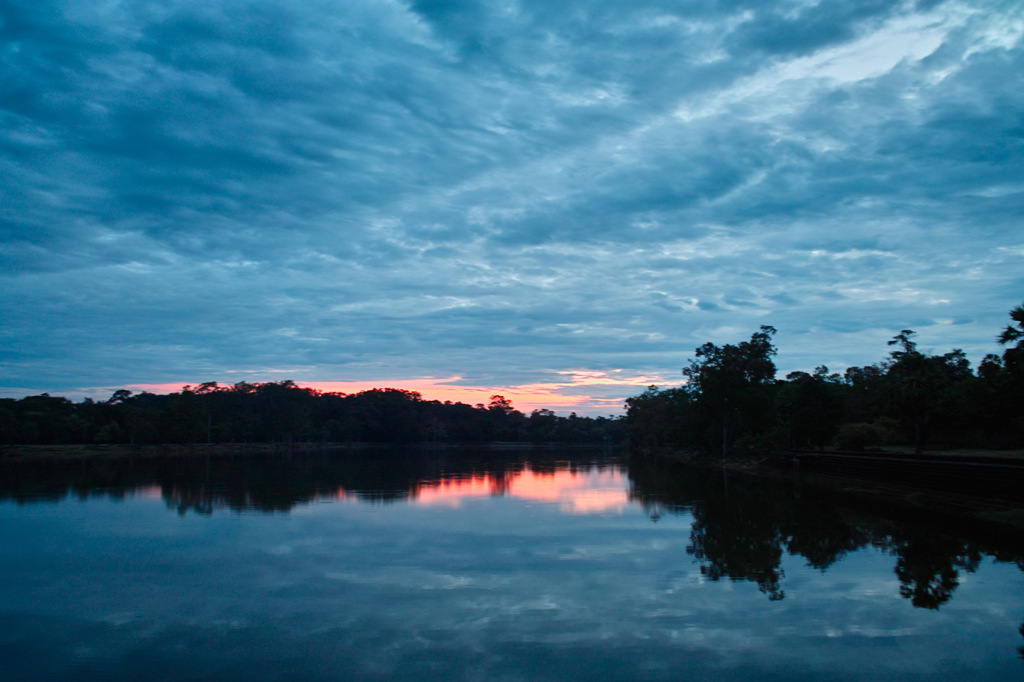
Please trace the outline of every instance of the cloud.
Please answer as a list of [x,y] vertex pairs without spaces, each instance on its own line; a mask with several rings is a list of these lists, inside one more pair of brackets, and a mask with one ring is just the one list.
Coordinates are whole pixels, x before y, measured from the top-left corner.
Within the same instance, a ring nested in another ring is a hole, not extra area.
[[998,2],[580,2],[309,2],[175,0],[86,4],[0,2],[0,277],[4,384],[57,393],[94,387],[280,377],[276,370],[293,369],[301,381],[422,381],[456,375],[475,386],[556,385],[567,371],[613,372],[675,381],[693,348],[705,341],[734,342],[767,322],[779,328],[780,369],[841,368],[880,360],[889,336],[910,324],[936,349],[963,347],[973,359],[998,349],[992,338],[1022,294],[1019,209],[1023,186],[1024,12]]

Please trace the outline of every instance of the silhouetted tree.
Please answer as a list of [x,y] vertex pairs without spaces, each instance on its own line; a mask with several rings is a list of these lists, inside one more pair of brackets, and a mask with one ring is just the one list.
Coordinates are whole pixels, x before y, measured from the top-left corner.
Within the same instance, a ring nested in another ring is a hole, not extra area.
[[685,387],[662,389],[652,385],[641,395],[629,398],[625,401],[626,421],[632,443],[639,446],[659,448],[663,447],[690,448],[695,446],[693,435],[695,428],[693,410],[693,401],[689,392]]
[[804,372],[791,372],[779,386],[778,399],[780,418],[788,435],[788,444],[792,447],[812,447],[822,449],[832,441],[840,425],[843,414],[843,387],[838,374],[829,374],[826,366],[819,366],[812,375]]
[[1006,345],[1016,341],[1016,347],[1020,348],[1024,347],[1024,305],[1019,305],[1010,310],[1009,315],[1014,324],[1008,325],[999,335],[998,340],[1001,344]]
[[687,386],[706,422],[705,445],[711,451],[718,443],[723,457],[728,455],[731,443],[744,436],[755,437],[764,433],[773,424],[771,388],[774,382],[775,366],[772,359],[777,353],[772,341],[776,328],[765,325],[747,341],[737,345],[727,344],[721,347],[708,342],[696,350],[695,357],[682,372],[687,379]]
[[892,352],[887,374],[890,384],[890,400],[896,415],[908,424],[916,453],[921,453],[926,434],[926,429],[932,416],[939,412],[952,397],[957,383],[968,381],[972,376],[969,364],[962,350],[957,349],[942,356],[928,356],[920,352],[912,338],[916,334],[911,330],[903,330],[889,342],[889,346],[899,346]]
[[297,386],[292,380],[252,384],[244,382],[229,387],[208,382],[167,395],[118,390],[108,401],[96,402],[88,398],[77,404],[47,395],[0,400],[0,444],[178,443],[271,442],[287,444],[305,442],[369,442],[374,443],[522,441],[599,442],[624,440],[624,421],[617,418],[560,417],[549,410],[539,410],[529,420],[502,396],[494,396],[489,406],[423,400],[419,393],[392,388],[374,389],[350,395],[322,392]]

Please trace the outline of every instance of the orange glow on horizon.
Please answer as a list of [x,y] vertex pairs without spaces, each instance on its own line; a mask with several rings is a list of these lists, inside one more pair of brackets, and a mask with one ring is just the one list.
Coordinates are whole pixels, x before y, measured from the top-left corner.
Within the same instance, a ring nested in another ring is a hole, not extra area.
[[[584,370],[557,371],[566,381],[528,383],[515,385],[493,386],[461,385],[462,376],[438,378],[429,377],[404,380],[367,381],[295,381],[297,386],[325,392],[352,394],[375,389],[391,388],[416,392],[425,400],[460,402],[469,405],[488,404],[492,395],[501,395],[512,401],[515,408],[527,414],[536,409],[550,409],[559,413],[577,412],[594,415],[605,415],[621,413],[625,397],[637,394],[652,384],[665,384],[663,378],[640,375],[624,376],[619,372],[612,373]],[[165,393],[179,392],[185,383],[162,383],[158,384],[134,384],[127,387],[132,390]],[[592,395],[593,388],[622,389],[623,397],[604,397]]]

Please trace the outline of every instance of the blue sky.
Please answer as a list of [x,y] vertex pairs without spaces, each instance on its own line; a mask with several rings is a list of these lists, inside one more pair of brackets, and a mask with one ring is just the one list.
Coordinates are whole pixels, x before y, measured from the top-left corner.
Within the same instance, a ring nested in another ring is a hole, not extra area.
[[85,1],[0,0],[0,394],[109,395],[114,388],[278,380],[338,387],[391,386],[421,389],[427,399],[505,392],[520,406],[609,414],[648,384],[675,385],[696,345],[744,340],[763,323],[778,327],[779,373],[826,364],[833,370],[880,361],[899,329],[915,328],[922,348],[940,353],[960,346],[974,362],[999,348],[994,338],[1024,295],[1024,7],[1020,2],[759,1],[409,2],[394,0],[125,0]]

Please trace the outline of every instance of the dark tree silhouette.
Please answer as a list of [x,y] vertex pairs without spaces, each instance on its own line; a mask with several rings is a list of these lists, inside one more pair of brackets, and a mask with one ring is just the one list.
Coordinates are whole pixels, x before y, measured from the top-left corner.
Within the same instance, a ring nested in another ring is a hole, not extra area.
[[685,388],[671,388],[662,390],[652,385],[640,396],[628,398],[625,402],[626,420],[631,440],[636,445],[658,448],[667,447],[689,449],[699,445],[693,439],[694,425],[694,404],[690,392]]
[[497,440],[517,442],[620,442],[625,436],[624,420],[617,418],[562,417],[549,410],[536,410],[528,419],[503,396],[494,395],[488,407],[424,400],[418,392],[390,388],[374,389],[350,395],[322,392],[298,386],[292,381],[223,386],[209,381],[165,396],[118,389],[108,401],[97,402],[87,399],[78,404],[46,394],[19,399],[0,399],[0,444],[88,444],[92,443],[171,444],[251,443],[256,442],[285,444],[339,442],[396,443],[484,442]]
[[958,383],[968,381],[972,376],[969,364],[962,350],[957,349],[941,356],[928,356],[920,352],[912,338],[916,334],[911,330],[904,330],[887,343],[898,348],[891,353],[891,361],[887,375],[890,380],[890,400],[896,414],[908,424],[916,453],[921,453],[926,436],[926,429],[932,417],[944,407],[944,403],[949,401]]
[[1008,325],[1000,334],[998,338],[999,343],[1006,345],[1015,342],[1018,348],[1024,345],[1024,305],[1018,305],[1011,310],[1009,316],[1015,325]]
[[732,443],[741,437],[753,435],[764,431],[771,421],[771,387],[774,382],[775,366],[772,359],[777,351],[771,340],[777,329],[765,325],[748,340],[737,345],[727,344],[721,347],[708,342],[697,349],[693,360],[682,371],[687,380],[687,388],[695,398],[696,404],[706,420],[706,445],[709,450],[714,448],[713,442],[719,443],[722,457],[728,456]]
[[912,444],[918,453],[928,444],[946,448],[1024,448],[1024,304],[1010,311],[1011,322],[996,338],[1007,347],[1001,355],[987,354],[975,375],[962,349],[932,356],[917,348],[914,330],[903,329],[891,340],[889,357],[877,364],[848,368],[841,379],[820,366],[814,373],[792,372],[784,382],[774,380],[774,327],[765,326],[747,342],[718,346],[710,342],[699,347],[683,372],[686,382],[681,388],[652,388],[625,401],[626,417],[631,442],[638,447],[695,450],[727,456],[734,454],[771,455],[783,448],[824,447],[834,443],[845,449]]
[[826,366],[819,366],[812,375],[802,372],[794,372],[787,375],[787,381],[780,385],[778,397],[780,416],[788,433],[788,444],[792,447],[812,447],[822,449],[833,441],[843,415],[843,400],[841,380],[838,374],[829,374]]

